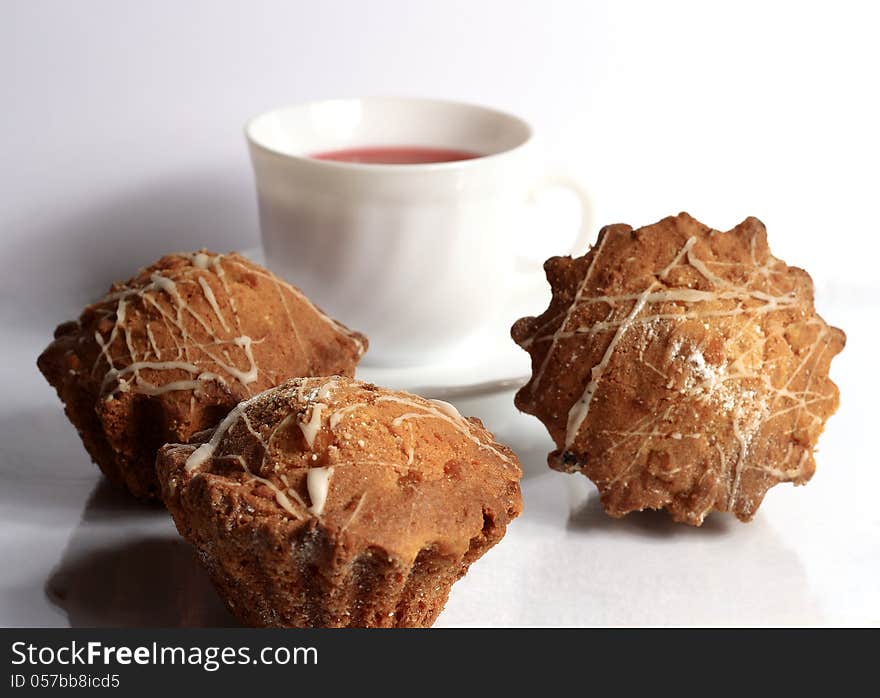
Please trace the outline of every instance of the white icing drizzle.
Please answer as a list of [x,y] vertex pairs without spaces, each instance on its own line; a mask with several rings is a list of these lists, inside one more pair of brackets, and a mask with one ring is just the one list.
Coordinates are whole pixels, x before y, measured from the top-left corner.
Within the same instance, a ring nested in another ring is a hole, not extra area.
[[341,527],[340,532],[346,531],[349,527],[355,520],[360,513],[367,496],[367,492],[363,492],[352,514],[343,526]]
[[181,309],[186,303],[181,299],[177,290],[176,283],[172,280],[167,278],[156,272],[154,272],[150,278],[155,287],[167,293],[178,301],[177,306]]
[[408,423],[408,429],[409,441],[406,443],[405,448],[407,456],[407,466],[411,466],[414,462],[415,452],[415,447],[413,429],[411,423]]
[[210,285],[202,275],[198,279],[199,284],[207,300],[211,306],[218,320],[225,331],[229,332],[230,330],[222,313],[217,302],[216,298]]
[[331,431],[335,431],[341,421],[346,417],[364,407],[366,403],[357,403],[334,411],[329,417],[328,424]]
[[322,516],[328,494],[330,478],[332,477],[334,469],[332,465],[327,467],[313,467],[308,470],[307,477],[307,487],[311,504],[308,511],[316,516]]
[[135,373],[142,369],[167,370],[180,370],[198,374],[200,369],[195,365],[191,363],[182,361],[161,361],[157,362],[145,361],[139,361],[128,365],[120,369],[110,368],[105,376],[104,381],[104,387],[108,383],[130,373]]
[[232,341],[234,345],[243,349],[250,366],[247,371],[242,371],[234,366],[223,363],[225,362],[216,361],[220,366],[244,385],[248,385],[254,382],[258,379],[258,368],[253,354],[252,347],[253,342],[250,337],[243,335],[244,336],[235,337]]
[[334,328],[336,332],[346,337],[355,344],[359,358],[365,352],[366,348],[358,335],[344,326],[333,318],[327,315],[311,302],[299,289],[273,274],[246,267],[239,262],[232,260],[232,263],[272,282],[277,288],[286,312],[290,321],[292,329],[298,338],[297,329],[289,312],[282,289],[287,291],[291,295],[307,305],[327,324]]
[[284,473],[279,473],[279,477],[282,481],[286,489],[285,492],[291,496],[300,506],[304,510],[308,510],[308,506],[303,499],[289,481],[287,477]]
[[[306,518],[302,511],[302,509],[307,509],[304,503],[297,493],[290,487],[286,492],[280,488],[273,482],[250,471],[244,459],[241,455],[237,455],[221,456],[220,459],[229,459],[236,460],[245,472],[247,473],[251,480],[267,487],[272,491],[276,501],[281,507],[296,518],[302,520]],[[288,495],[292,495],[301,508],[301,510],[293,506]]]
[[210,261],[209,257],[206,253],[199,251],[189,255],[194,266],[200,269],[208,269]]
[[220,281],[230,305],[235,323],[240,334],[242,330],[240,318],[234,296],[231,292],[226,279],[225,271],[222,265],[222,255],[218,255],[212,260],[211,265],[217,277]]
[[595,251],[589,266],[561,323],[558,331],[551,337],[551,344],[543,361],[538,370],[533,377],[530,392],[535,395],[546,372],[547,367],[559,340],[559,332],[566,327],[580,302],[583,294],[592,278],[593,270],[596,266],[596,262],[603,252],[606,241],[610,238],[610,233],[603,236]]
[[149,322],[145,322],[145,327],[149,342],[152,350],[157,360],[161,360],[161,353],[158,347],[153,333]]
[[619,325],[600,362],[591,369],[591,377],[581,397],[574,403],[568,414],[565,442],[565,447],[570,448],[589,412],[593,397],[600,381],[610,361],[616,347],[634,319],[644,307],[646,303],[647,291],[641,298],[637,300],[627,318]]
[[[136,382],[137,388],[137,392],[149,395],[159,395],[173,391],[190,390],[197,391],[202,389],[203,385],[200,379],[173,381],[159,385],[154,384],[139,377]],[[127,392],[129,384],[123,382],[120,386],[120,390]]]
[[323,403],[316,403],[312,405],[310,418],[306,421],[300,421],[299,426],[303,434],[310,449],[314,447],[315,438],[322,425],[321,419],[323,412],[328,406]]
[[[321,312],[298,290],[270,274],[244,264],[236,259],[199,251],[180,255],[192,264],[173,278],[158,272],[151,272],[148,283],[119,289],[105,296],[102,303],[116,302],[115,321],[108,334],[94,333],[100,353],[91,371],[96,372],[101,361],[107,365],[101,388],[111,400],[114,392],[136,392],[151,395],[187,390],[200,391],[204,384],[211,381],[227,383],[217,372],[201,370],[196,352],[200,352],[232,380],[237,381],[250,393],[250,386],[259,380],[260,370],[252,347],[258,341],[243,333],[237,306],[228,284],[224,264],[232,264],[244,271],[272,281],[278,292],[294,336],[304,354],[308,355],[287,302],[287,297],[292,296],[305,303],[334,330],[349,337],[363,354],[363,346],[355,335]],[[139,356],[126,319],[132,297],[138,298],[159,315],[160,325],[146,320],[144,326],[148,344]],[[205,317],[189,303],[181,289],[187,285],[197,287],[212,311]],[[142,377],[141,371],[159,372],[180,371],[191,374],[190,378],[172,378],[161,381]],[[231,320],[223,313],[211,280],[220,284],[231,311]],[[173,346],[160,351],[155,329],[164,325],[165,333]],[[126,356],[114,357],[112,353],[120,333],[124,333]],[[165,294],[171,301],[170,309],[156,298],[157,294]],[[231,348],[248,363],[242,368],[240,360],[229,355]],[[97,312],[112,316],[112,310],[100,308]],[[197,324],[188,323],[185,318],[191,318]],[[201,339],[202,330],[208,339]]]
[[198,469],[209,459],[213,457],[217,447],[226,434],[240,419],[251,405],[257,404],[265,393],[261,393],[241,402],[227,414],[217,427],[208,442],[204,443],[194,450],[185,463],[185,471],[190,472]]
[[[330,411],[327,421],[332,431],[339,426],[341,418],[376,404],[387,402],[399,404],[413,411],[404,413],[392,420],[392,426],[398,426],[414,419],[438,419],[450,424],[479,447],[490,451],[508,467],[516,467],[510,458],[490,444],[485,443],[472,432],[472,425],[447,403],[436,404],[415,396],[380,395],[370,402],[359,402],[334,409],[334,390],[339,384],[339,377],[331,377],[316,386],[309,382],[315,379],[294,379],[283,385],[256,395],[240,403],[219,424],[206,442],[192,449],[184,464],[184,470],[194,476],[200,471],[206,462],[212,459],[232,459],[237,461],[249,477],[272,488],[278,501],[284,508],[300,518],[303,514],[290,503],[291,497],[306,510],[303,500],[290,485],[284,473],[278,474],[286,490],[280,488],[269,480],[252,472],[240,454],[217,455],[217,450],[224,438],[241,422],[263,449],[261,472],[265,472],[266,458],[276,434],[301,415],[310,414],[309,419],[295,421],[312,449],[326,413]],[[311,506],[307,508],[309,513],[319,517],[323,512],[334,466],[313,466],[306,472],[306,482]],[[267,436],[252,426],[248,413],[269,401],[287,402],[292,410],[275,424]],[[364,464],[383,465],[393,468],[401,465],[366,459],[350,461],[351,465]],[[413,463],[412,425],[408,423],[410,439],[407,466]],[[354,519],[363,503],[363,496],[348,522]]]
[[440,411],[454,419],[460,419],[461,416],[458,410],[450,403],[439,399],[429,399],[428,401],[437,406]]
[[[759,300],[765,305],[748,308],[748,312],[758,314],[775,311],[796,304],[796,299],[790,293],[777,296],[753,289],[734,289],[732,285],[712,272],[705,263],[696,256],[693,249],[697,241],[697,237],[690,237],[669,263],[657,274],[652,282],[639,294],[627,294],[620,296],[604,296],[588,299],[584,303],[603,302],[612,305],[621,302],[634,301],[630,311],[622,320],[607,320],[594,323],[589,328],[577,328],[573,331],[565,332],[564,323],[553,336],[553,341],[578,334],[594,334],[614,330],[614,334],[599,363],[591,369],[591,375],[582,395],[569,409],[565,439],[565,448],[571,447],[588,415],[595,393],[617,347],[627,332],[636,325],[645,325],[661,320],[679,321],[699,317],[733,316],[747,312],[741,303],[747,299]],[[703,291],[692,289],[679,289],[657,290],[661,283],[674,268],[685,261],[719,290]],[[699,303],[720,300],[738,300],[737,306],[730,310],[703,312],[699,310],[679,313],[641,313],[646,307],[656,303],[681,302]],[[599,256],[601,249],[594,258],[593,263]]]
[[419,410],[418,412],[408,412],[398,416],[392,422],[392,426],[399,426],[408,420],[415,419],[439,419],[452,425],[459,432],[480,448],[491,452],[509,467],[514,465],[510,458],[491,444],[486,443],[474,433],[472,424],[461,416],[456,409],[447,403],[443,403],[452,409],[453,415],[445,408],[438,408],[434,402],[411,396],[415,399],[386,395],[378,398],[374,402],[395,402]]
[[314,398],[318,400],[325,401],[331,397],[335,388],[338,387],[339,379],[335,375],[329,378],[315,391]]
[[[251,426],[247,413],[249,409],[260,405],[276,396],[280,399],[285,399],[295,403],[306,401],[320,393],[326,397],[330,397],[330,390],[339,380],[335,377],[331,377],[324,382],[319,389],[313,390],[310,397],[304,394],[304,385],[300,382],[290,382],[274,389],[267,390],[241,402],[229,412],[216,428],[208,442],[201,445],[189,456],[185,464],[186,471],[191,472],[198,469],[208,460],[213,457],[217,447],[224,437],[241,420],[250,432],[258,441],[264,449],[264,455],[276,433],[289,422],[289,415],[280,421],[266,439]],[[326,405],[319,403],[322,409],[318,411],[317,425],[320,430],[320,415]]]
[[[725,288],[730,286],[727,281],[718,276],[711,271],[703,261],[696,257],[692,251],[693,244],[687,248],[687,259],[688,263],[713,285],[719,288]],[[688,242],[695,241],[695,238],[691,238]]]

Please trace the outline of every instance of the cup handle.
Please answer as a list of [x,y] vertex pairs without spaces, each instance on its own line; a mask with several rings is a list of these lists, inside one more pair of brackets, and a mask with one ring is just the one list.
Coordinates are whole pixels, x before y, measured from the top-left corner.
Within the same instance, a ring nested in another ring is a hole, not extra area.
[[[577,236],[574,242],[567,252],[575,257],[586,253],[592,240],[593,214],[593,205],[586,188],[577,178],[562,172],[551,172],[543,176],[534,183],[528,193],[527,203],[534,203],[543,191],[560,188],[569,190],[576,196],[579,202],[581,211],[581,220]],[[521,254],[518,258],[518,264],[530,269],[541,268],[544,260],[537,260]],[[556,251],[555,254],[562,254],[566,251]]]

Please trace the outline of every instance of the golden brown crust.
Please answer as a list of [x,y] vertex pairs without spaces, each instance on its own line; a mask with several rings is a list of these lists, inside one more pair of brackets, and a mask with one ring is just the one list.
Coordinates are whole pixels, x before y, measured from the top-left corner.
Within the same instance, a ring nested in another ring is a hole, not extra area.
[[248,625],[302,627],[333,626],[430,626],[442,608],[453,582],[466,572],[469,565],[505,535],[506,525],[522,511],[517,456],[495,440],[477,419],[461,417],[451,406],[341,378],[294,379],[237,407],[214,433],[205,433],[188,445],[165,445],[156,460],[164,500],[180,531],[197,549],[231,610]]
[[78,320],[58,326],[54,340],[37,360],[40,370],[57,391],[92,458],[111,480],[128,488],[135,496],[147,499],[159,496],[154,467],[156,449],[166,442],[186,441],[192,434],[213,425],[243,399],[296,375],[351,375],[366,346],[366,339],[324,315],[297,289],[238,254],[219,255],[202,251],[165,256],[126,282],[114,284],[106,297],[86,308]]
[[554,469],[582,472],[597,484],[605,510],[614,517],[645,508],[666,508],[676,520],[699,526],[710,510],[731,511],[744,521],[751,519],[769,488],[780,482],[806,483],[815,471],[813,451],[824,424],[838,406],[838,389],[828,377],[830,361],[845,346],[845,333],[826,324],[814,311],[812,281],[805,271],[787,265],[770,254],[763,223],[751,217],[727,233],[716,232],[683,213],[638,230],[619,224],[603,228],[595,246],[583,258],[555,257],[544,264],[554,297],[541,317],[520,319],[512,328],[512,338],[532,355],[533,376],[515,398],[518,408],[544,421],[558,448],[547,459]]

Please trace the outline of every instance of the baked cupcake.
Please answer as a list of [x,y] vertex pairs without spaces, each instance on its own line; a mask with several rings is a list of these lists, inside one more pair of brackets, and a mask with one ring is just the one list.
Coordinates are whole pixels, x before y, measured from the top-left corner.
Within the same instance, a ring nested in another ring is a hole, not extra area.
[[293,376],[352,374],[367,345],[365,337],[342,326],[315,307],[300,291],[262,267],[237,254],[222,255],[201,251],[165,256],[124,283],[115,283],[105,297],[85,309],[78,320],[57,327],[54,340],[38,359],[38,367],[60,397],[89,454],[107,476],[139,498],[150,499],[159,496],[154,464],[157,449],[164,443],[186,441],[192,434],[214,425],[239,402]]
[[553,469],[586,474],[598,487],[604,509],[614,517],[643,509],[667,509],[677,521],[699,526],[710,511],[730,511],[745,522],[753,517],[768,489],[781,482],[804,483],[815,473],[814,449],[827,419],[838,408],[838,389],[828,377],[830,362],[844,347],[845,333],[825,323],[814,311],[812,281],[806,271],[788,266],[769,252],[764,225],[752,217],[725,233],[714,230],[683,213],[637,230],[623,224],[604,227],[595,246],[583,258],[555,257],[544,264],[554,297],[542,316],[520,319],[512,328],[513,339],[531,354],[533,374],[516,396],[517,407],[543,420],[557,446],[548,459]]
[[246,625],[281,627],[426,627],[432,624],[443,607],[453,583],[467,572],[469,566],[503,537],[509,522],[521,512],[520,467],[516,457],[474,418],[463,418],[451,405],[342,378],[296,378],[241,403],[216,427],[185,445],[166,444],[159,452],[157,466],[164,501],[182,535],[193,544],[231,611]]

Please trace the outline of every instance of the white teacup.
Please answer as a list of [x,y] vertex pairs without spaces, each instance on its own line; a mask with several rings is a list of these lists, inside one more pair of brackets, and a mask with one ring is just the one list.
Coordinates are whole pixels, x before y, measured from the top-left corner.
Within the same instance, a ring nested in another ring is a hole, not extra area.
[[[296,285],[328,313],[368,336],[371,345],[366,360],[376,365],[409,365],[429,363],[497,318],[522,274],[522,227],[525,206],[538,187],[562,186],[574,189],[582,205],[582,229],[574,249],[579,253],[586,251],[591,221],[589,202],[582,188],[567,179],[545,176],[535,158],[532,128],[523,119],[485,107],[448,101],[401,98],[366,98],[315,102],[273,110],[253,118],[245,128],[256,178],[263,245],[268,266]],[[368,146],[412,146],[470,151],[481,155],[473,159],[419,164],[370,164],[314,159],[314,153]],[[534,260],[526,264],[536,274],[539,263]],[[544,256],[568,252],[549,248]]]

